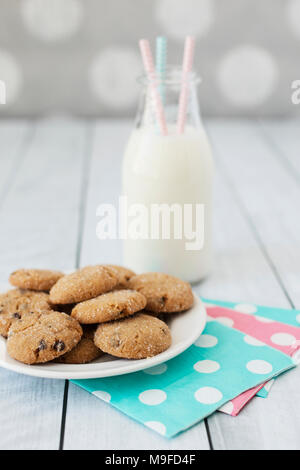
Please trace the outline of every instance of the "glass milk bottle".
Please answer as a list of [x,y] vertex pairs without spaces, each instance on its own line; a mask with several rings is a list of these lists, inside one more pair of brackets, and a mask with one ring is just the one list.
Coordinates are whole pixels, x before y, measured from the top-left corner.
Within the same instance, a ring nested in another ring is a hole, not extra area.
[[196,87],[200,80],[196,74],[190,73],[187,82],[188,95],[186,119],[183,133],[179,133],[176,126],[181,82],[181,70],[173,67],[167,69],[163,80],[160,79],[157,86],[164,109],[168,132],[165,136],[160,132],[154,112],[150,85],[147,77],[143,76],[138,80],[141,87],[140,101],[135,126],[129,139],[123,161],[122,175],[123,193],[127,207],[127,235],[123,242],[123,264],[138,273],[157,271],[177,276],[190,282],[200,281],[210,272],[212,265],[212,210],[213,164],[211,149],[204,129],[201,122],[196,91]]

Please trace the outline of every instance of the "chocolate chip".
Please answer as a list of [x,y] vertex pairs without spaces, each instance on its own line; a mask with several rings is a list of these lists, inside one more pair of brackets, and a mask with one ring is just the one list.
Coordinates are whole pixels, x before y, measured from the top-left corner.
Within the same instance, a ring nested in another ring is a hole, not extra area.
[[160,298],[160,302],[163,306],[167,300],[167,296],[164,296]]
[[63,351],[65,348],[65,343],[63,341],[59,340],[58,340],[54,343],[53,348],[53,349],[59,352]]
[[17,313],[13,313],[12,316],[13,318],[17,319],[21,319],[21,315],[20,314],[16,312]]
[[38,348],[38,351],[41,351],[47,349],[47,345],[45,341],[43,340],[41,340]]

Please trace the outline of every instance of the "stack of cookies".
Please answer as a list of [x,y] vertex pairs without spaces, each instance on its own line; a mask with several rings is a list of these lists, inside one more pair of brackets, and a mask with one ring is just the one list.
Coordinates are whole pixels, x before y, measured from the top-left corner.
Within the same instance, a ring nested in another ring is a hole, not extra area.
[[7,339],[7,352],[13,358],[28,365],[53,361],[71,364],[84,364],[97,359],[105,353],[121,358],[132,359],[142,359],[157,355],[169,348],[171,344],[171,334],[167,324],[158,317],[162,314],[166,315],[185,311],[193,305],[193,294],[189,284],[177,278],[161,273],[149,273],[138,275],[125,267],[110,265],[98,265],[85,267],[67,275],[56,271],[32,269],[21,269],[10,274],[10,283],[16,288],[0,295],[0,334]]

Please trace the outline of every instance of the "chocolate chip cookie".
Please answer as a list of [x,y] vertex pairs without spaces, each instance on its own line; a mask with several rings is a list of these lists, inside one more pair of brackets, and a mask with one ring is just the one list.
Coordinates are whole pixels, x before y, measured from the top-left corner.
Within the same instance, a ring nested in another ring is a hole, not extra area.
[[104,354],[94,343],[94,336],[96,328],[90,325],[84,325],[83,328],[83,335],[79,343],[69,352],[59,357],[55,362],[58,362],[68,364],[83,364],[88,363],[100,357]]
[[64,275],[62,272],[49,270],[35,269],[21,269],[12,273],[9,278],[10,283],[14,286],[24,289],[28,289],[38,291],[49,291],[58,280]]
[[7,344],[7,352],[13,358],[25,364],[36,364],[51,361],[71,350],[78,344],[82,336],[82,329],[79,323],[71,317],[61,312],[50,311],[45,312],[26,314],[19,321],[14,323],[9,330]]
[[81,324],[92,324],[105,322],[126,317],[135,313],[143,309],[147,302],[145,297],[139,292],[131,290],[121,290],[117,291],[113,291],[99,296],[93,299],[77,304],[72,311],[72,317],[76,318]]
[[95,343],[101,350],[114,356],[130,359],[141,359],[154,356],[164,351],[170,347],[171,343],[171,335],[167,324],[152,316],[140,313],[132,317],[127,318],[123,320],[100,324],[96,331],[94,339]]
[[146,310],[159,313],[163,313],[180,312],[189,309],[193,304],[194,299],[191,287],[189,283],[183,281],[176,277],[161,273],[146,273],[132,277],[129,282],[129,287],[138,291],[144,295],[147,299]]
[[118,284],[118,280],[117,276],[103,266],[88,266],[78,270],[73,273],[66,275],[59,279],[50,291],[50,299],[53,304],[65,304],[76,303],[90,299],[113,289]]
[[43,292],[36,292],[25,290],[14,289],[0,295],[0,335],[6,338],[11,325],[22,318],[24,314],[27,314],[31,312],[50,311],[52,308],[49,301],[49,295]]

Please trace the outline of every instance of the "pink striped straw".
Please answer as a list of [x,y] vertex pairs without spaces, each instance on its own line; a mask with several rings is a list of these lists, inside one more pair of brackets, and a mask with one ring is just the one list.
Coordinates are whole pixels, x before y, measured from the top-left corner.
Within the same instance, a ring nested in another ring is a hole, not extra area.
[[183,62],[182,79],[181,89],[180,93],[178,113],[177,122],[177,133],[181,135],[184,131],[186,120],[187,109],[188,91],[188,79],[190,72],[192,69],[194,55],[195,43],[195,39],[191,36],[187,36],[185,42]]
[[149,80],[150,85],[154,100],[154,105],[156,116],[159,126],[162,135],[166,136],[168,133],[164,111],[160,96],[158,90],[157,86],[157,82],[154,64],[149,42],[149,41],[145,39],[141,39],[139,42],[142,57],[145,70]]

